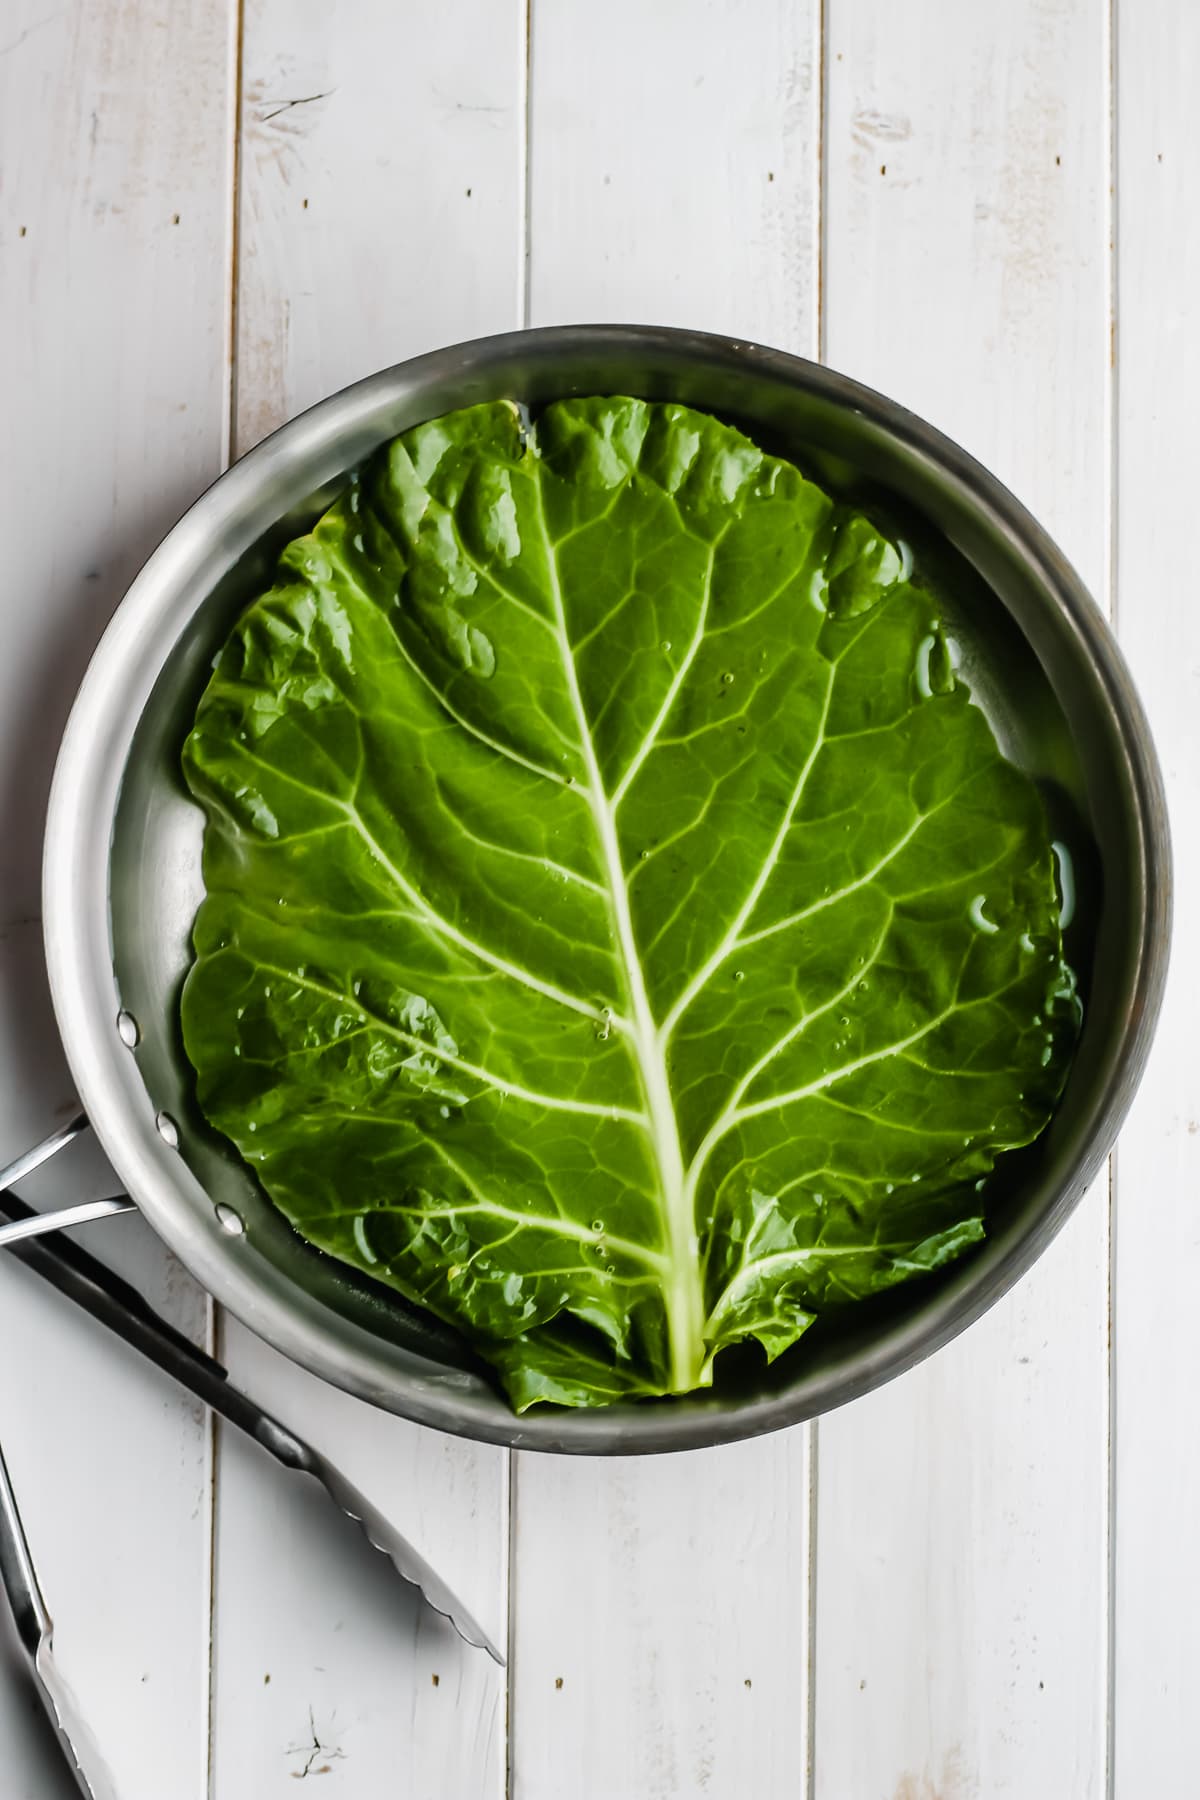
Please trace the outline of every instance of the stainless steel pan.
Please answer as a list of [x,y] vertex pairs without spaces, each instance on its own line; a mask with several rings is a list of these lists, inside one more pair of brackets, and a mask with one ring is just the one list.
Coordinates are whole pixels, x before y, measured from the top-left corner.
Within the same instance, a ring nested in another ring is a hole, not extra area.
[[[214,1296],[279,1349],[322,1376],[379,1405],[449,1431],[519,1446],[599,1453],[663,1450],[732,1440],[807,1418],[878,1385],[946,1342],[1000,1296],[1050,1242],[1106,1155],[1140,1077],[1160,1001],[1169,937],[1169,846],[1160,778],[1145,719],[1107,625],[1065,559],[1016,500],[966,454],[920,420],[848,379],[784,354],[714,337],[646,328],[572,327],[490,338],[409,361],[338,394],[277,432],[225,475],[174,528],[135,581],[95,654],[69,721],[54,780],[45,847],[45,940],[54,1005],[81,1102],[119,1176],[152,1224]],[[1060,1110],[1038,1147],[1010,1161],[988,1243],[937,1280],[914,1285],[838,1324],[820,1327],[775,1365],[684,1400],[572,1413],[537,1408],[519,1421],[455,1336],[303,1244],[267,1203],[246,1166],[198,1117],[179,1034],[177,1004],[200,887],[201,817],[181,786],[178,752],[213,657],[243,602],[268,582],[277,548],[313,520],[355,465],[381,442],[417,422],[501,394],[538,404],[572,392],[625,392],[676,399],[722,414],[837,489],[897,510],[927,563],[942,563],[960,602],[954,625],[971,683],[1010,753],[1038,776],[1079,860],[1081,901],[1070,952],[1088,987],[1085,1032]]]

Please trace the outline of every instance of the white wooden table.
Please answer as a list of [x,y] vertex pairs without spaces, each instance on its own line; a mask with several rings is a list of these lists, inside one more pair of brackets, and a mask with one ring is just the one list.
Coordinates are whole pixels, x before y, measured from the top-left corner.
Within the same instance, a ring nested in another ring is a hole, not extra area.
[[[512,1651],[507,1677],[417,1607],[323,1506],[16,1267],[0,1266],[0,1427],[58,1625],[60,1656],[107,1752],[121,1800],[291,1800],[298,1777],[337,1800],[1077,1800],[1189,1800],[1200,1792],[1193,1711],[1200,1680],[1200,1337],[1200,1094],[1189,1014],[1200,977],[1200,611],[1193,592],[1199,475],[1198,0],[338,0],[0,0],[0,631],[0,1162],[33,1139],[70,1101],[39,954],[39,851],[44,801],[59,731],[89,652],[143,554],[220,468],[290,414],[362,374],[434,345],[532,322],[621,319],[700,325],[819,356],[914,406],[986,460],[1043,518],[1115,618],[1155,726],[1175,810],[1179,927],[1170,995],[1151,1068],[1114,1165],[1031,1276],[966,1337],[912,1375],[815,1426],[730,1450],[640,1462],[515,1458],[401,1423],[326,1390],[223,1320],[137,1220],[99,1226],[90,1241],[344,1465],[423,1547]],[[52,1800],[68,1789],[7,1646],[0,1667],[0,1796]],[[111,1177],[83,1150],[27,1190],[40,1203],[102,1189]]]

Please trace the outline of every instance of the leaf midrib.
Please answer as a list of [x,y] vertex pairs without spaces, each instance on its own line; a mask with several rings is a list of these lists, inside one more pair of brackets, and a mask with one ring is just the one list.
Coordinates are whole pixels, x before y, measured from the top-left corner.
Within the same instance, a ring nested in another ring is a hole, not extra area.
[[662,1202],[667,1267],[663,1282],[663,1299],[667,1320],[671,1392],[689,1392],[701,1382],[704,1357],[704,1301],[692,1196],[686,1177],[681,1140],[666,1063],[665,1046],[654,1019],[633,926],[626,876],[617,833],[615,811],[607,792],[597,758],[567,626],[566,610],[556,547],[549,528],[539,464],[531,481],[554,614],[562,667],[577,728],[588,793],[588,802],[598,837],[617,949],[631,1014],[626,1040],[632,1050],[646,1107],[651,1149],[657,1171]]

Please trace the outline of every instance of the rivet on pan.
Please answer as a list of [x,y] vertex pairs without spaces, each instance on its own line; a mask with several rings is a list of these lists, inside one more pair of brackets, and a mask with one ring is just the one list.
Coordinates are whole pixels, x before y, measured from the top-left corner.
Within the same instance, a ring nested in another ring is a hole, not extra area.
[[140,1028],[136,1019],[129,1011],[123,1009],[118,1012],[116,1021],[118,1033],[121,1040],[128,1048],[132,1049],[136,1047],[140,1040]]
[[155,1122],[157,1129],[164,1142],[172,1149],[178,1148],[179,1140],[178,1128],[173,1118],[163,1110],[157,1114]]

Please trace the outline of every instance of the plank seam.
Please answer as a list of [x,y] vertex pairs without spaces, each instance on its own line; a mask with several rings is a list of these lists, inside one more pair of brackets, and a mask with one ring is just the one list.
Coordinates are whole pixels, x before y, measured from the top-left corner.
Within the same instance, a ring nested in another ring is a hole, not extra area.
[[[830,68],[828,53],[829,33],[828,0],[818,0],[816,19],[816,62],[814,84],[816,108],[816,165],[813,197],[815,257],[813,352],[818,363],[826,362],[826,302],[828,191],[829,168],[828,137]],[[817,1757],[817,1684],[819,1477],[819,1422],[815,1419],[804,1428],[808,1434],[807,1553],[807,1584],[804,1655],[805,1713],[805,1800],[815,1800]]]
[[[232,100],[230,128],[230,189],[228,223],[228,293],[226,311],[226,378],[223,397],[222,451],[225,468],[235,460],[236,444],[241,175],[242,171],[242,114],[245,25],[245,0],[233,0],[231,9],[228,77]],[[209,1800],[216,1800],[216,1634],[218,1501],[220,1449],[216,1416],[207,1412],[207,1455],[209,1486],[206,1551],[208,1596],[207,1636],[207,1715],[205,1791]],[[219,1358],[222,1330],[220,1310],[210,1296],[207,1301],[205,1343],[210,1354]]]
[[233,113],[232,122],[230,221],[229,230],[230,256],[230,286],[227,314],[227,360],[228,376],[226,397],[225,454],[227,467],[237,459],[238,372],[238,346],[240,294],[241,215],[245,10],[246,0],[234,0],[232,58]]
[[[215,1800],[217,1711],[216,1706],[216,1608],[219,1445],[218,1428],[215,1414],[210,1409],[207,1413],[207,1457],[209,1492],[206,1563],[208,1598],[206,1671],[207,1675],[207,1711],[205,1792],[208,1800]],[[209,1300],[207,1307],[206,1349],[219,1361],[220,1318],[215,1303]]]
[[[1106,143],[1108,203],[1108,255],[1105,263],[1109,328],[1106,404],[1108,531],[1105,596],[1112,629],[1119,630],[1118,558],[1120,519],[1119,457],[1120,412],[1119,331],[1119,193],[1119,116],[1117,71],[1119,0],[1110,0],[1104,14],[1107,39],[1108,134]],[[1117,1510],[1117,1253],[1119,1172],[1118,1153],[1114,1148],[1108,1161],[1107,1180],[1108,1225],[1107,1442],[1106,1534],[1105,1551],[1106,1606],[1104,1755],[1105,1759],[1104,1790],[1107,1800],[1115,1800],[1116,1750]]]
[[518,1479],[518,1452],[509,1449],[507,1475],[507,1577],[505,1594],[507,1622],[505,1685],[504,1690],[505,1772],[505,1800],[514,1800],[515,1791],[514,1738],[513,1726],[516,1685],[515,1676],[517,1641],[516,1598],[517,1583],[516,1570]]
[[521,164],[519,186],[518,254],[518,320],[523,329],[531,324],[532,187],[533,1],[524,0],[524,52],[521,62],[523,90],[520,96],[522,120],[520,143]]
[[817,117],[816,170],[814,203],[815,221],[816,277],[814,287],[815,311],[815,358],[820,363],[826,362],[826,316],[825,291],[827,268],[827,234],[829,164],[827,152],[827,128],[829,113],[828,0],[819,0],[817,15],[817,61],[815,85]]
[[805,1429],[808,1433],[807,1554],[807,1599],[804,1646],[805,1670],[805,1800],[816,1800],[816,1719],[818,1670],[817,1665],[817,1629],[819,1421],[814,1419]]
[[[522,329],[531,325],[533,78],[534,0],[524,0],[523,13],[524,44],[520,63],[522,87],[519,97],[521,117],[519,148],[521,163],[519,172],[518,267],[517,318]],[[514,1756],[517,1647],[517,1561],[519,1454],[511,1448],[507,1453],[507,1511],[505,1603],[506,1617],[506,1668],[504,1672],[503,1720],[504,1736],[504,1800],[514,1800],[516,1781]]]

